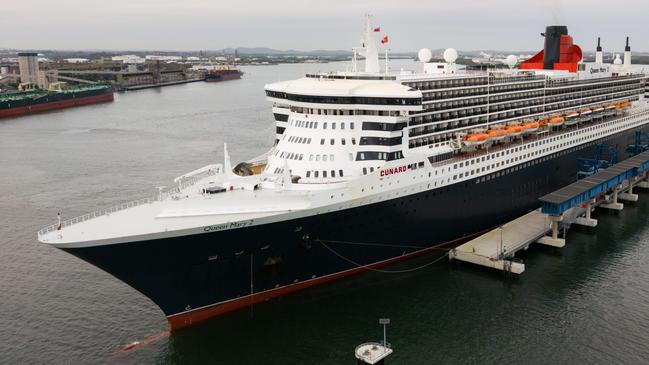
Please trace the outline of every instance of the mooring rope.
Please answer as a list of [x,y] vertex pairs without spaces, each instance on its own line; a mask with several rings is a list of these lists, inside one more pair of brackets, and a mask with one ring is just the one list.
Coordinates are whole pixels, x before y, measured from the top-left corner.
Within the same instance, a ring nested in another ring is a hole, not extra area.
[[[382,273],[398,274],[412,272],[425,268],[434,264],[447,257],[443,255],[436,259],[432,261],[417,267],[409,269],[399,270],[385,270],[373,268],[372,269],[371,264],[365,265],[358,263],[350,259],[339,253],[330,247],[321,240],[319,239],[315,239],[331,252],[340,258],[356,266],[372,271]],[[407,247],[409,246],[384,245],[382,246],[403,247]],[[428,248],[426,247],[421,247],[413,246],[416,248]],[[449,251],[449,249],[438,249],[440,250]],[[327,241],[330,242],[337,243],[337,241]],[[342,243],[345,241],[338,241],[338,243]],[[371,245],[370,243],[365,245]],[[358,244],[363,244],[361,243],[355,243]],[[380,244],[374,244],[377,245],[382,245]]]

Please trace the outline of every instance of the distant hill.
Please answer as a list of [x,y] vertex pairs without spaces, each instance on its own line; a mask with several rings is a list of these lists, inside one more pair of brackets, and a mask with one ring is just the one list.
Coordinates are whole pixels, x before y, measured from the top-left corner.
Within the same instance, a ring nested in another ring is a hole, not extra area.
[[[280,55],[303,56],[348,56],[352,54],[352,51],[338,50],[314,50],[310,51],[288,50],[280,50],[264,47],[242,47],[240,48],[236,48],[236,52],[240,55]],[[235,48],[225,48],[223,49],[210,51],[208,52],[231,54],[235,53]]]

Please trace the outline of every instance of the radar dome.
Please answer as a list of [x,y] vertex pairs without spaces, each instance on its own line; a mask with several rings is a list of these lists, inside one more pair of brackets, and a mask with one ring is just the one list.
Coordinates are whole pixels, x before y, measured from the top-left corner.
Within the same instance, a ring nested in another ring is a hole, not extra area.
[[418,57],[419,61],[424,63],[429,62],[432,58],[432,53],[430,49],[426,48],[421,48],[418,53]]
[[449,48],[445,50],[443,54],[444,60],[448,63],[453,63],[457,60],[458,56],[458,54],[456,50],[452,48]]
[[509,67],[512,68],[518,63],[518,57],[514,55],[511,55],[507,56],[504,63]]

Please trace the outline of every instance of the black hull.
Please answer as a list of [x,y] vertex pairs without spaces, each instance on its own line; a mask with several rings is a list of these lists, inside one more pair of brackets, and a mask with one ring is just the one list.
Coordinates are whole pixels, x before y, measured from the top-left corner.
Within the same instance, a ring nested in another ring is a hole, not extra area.
[[[595,142],[569,149],[564,155],[554,155],[546,160],[541,159],[525,167],[478,184],[471,180],[446,187],[356,208],[288,221],[219,232],[150,241],[94,247],[64,249],[70,253],[99,267],[135,288],[151,299],[169,316],[232,301],[239,302],[239,306],[252,303],[239,298],[309,282],[315,283],[322,278],[339,276],[343,273],[360,271],[356,264],[365,265],[397,258],[445,243],[459,243],[479,233],[504,223],[540,206],[538,198],[576,180],[577,158],[595,156]],[[625,147],[633,142],[634,131],[627,131],[600,141],[616,148],[621,159],[626,158]],[[373,244],[357,245],[330,241],[341,241]],[[345,260],[333,253],[331,249],[344,256]]]

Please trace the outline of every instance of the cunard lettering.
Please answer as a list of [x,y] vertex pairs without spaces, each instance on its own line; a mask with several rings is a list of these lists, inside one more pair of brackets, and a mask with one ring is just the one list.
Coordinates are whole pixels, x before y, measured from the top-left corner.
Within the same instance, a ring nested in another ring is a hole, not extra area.
[[408,166],[401,166],[399,167],[386,169],[380,171],[380,175],[381,177],[399,173],[405,172],[408,170]]

